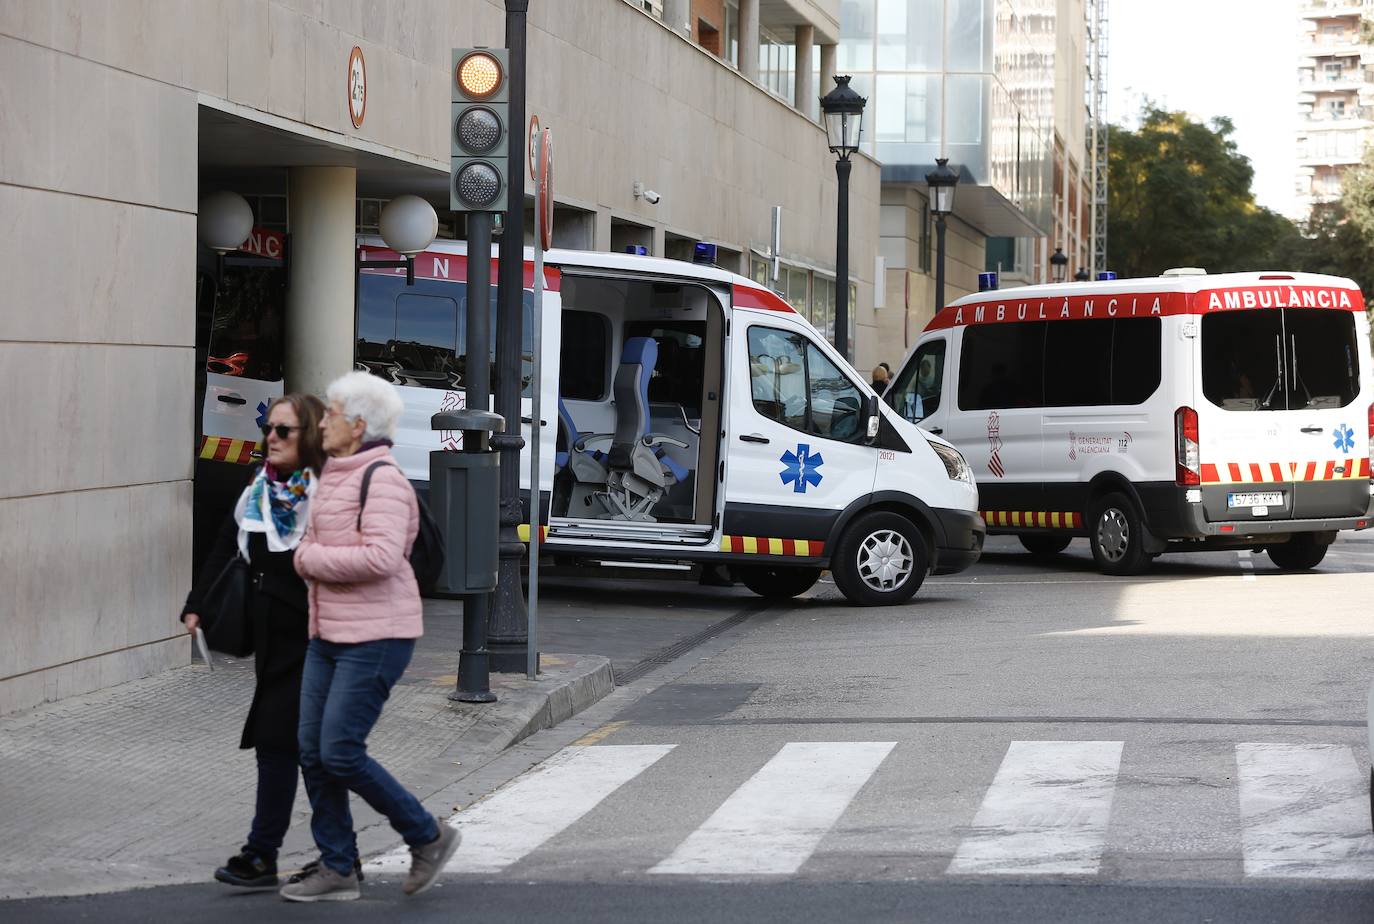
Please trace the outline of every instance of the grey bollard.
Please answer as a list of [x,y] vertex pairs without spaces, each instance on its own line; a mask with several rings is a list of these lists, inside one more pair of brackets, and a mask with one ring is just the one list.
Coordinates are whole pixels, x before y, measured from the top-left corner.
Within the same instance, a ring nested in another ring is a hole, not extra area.
[[464,409],[433,414],[430,425],[436,430],[455,430],[464,432],[464,448],[460,451],[431,450],[429,457],[431,510],[445,539],[446,560],[436,588],[439,594],[488,594],[496,588],[498,571],[499,487],[499,454],[486,448],[489,435],[504,429],[504,420],[500,415],[487,411]]

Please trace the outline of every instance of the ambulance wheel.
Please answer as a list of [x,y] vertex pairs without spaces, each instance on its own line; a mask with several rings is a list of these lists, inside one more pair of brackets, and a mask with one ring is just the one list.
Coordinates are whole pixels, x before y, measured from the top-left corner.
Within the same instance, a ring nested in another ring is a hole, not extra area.
[[1266,550],[1272,562],[1281,569],[1291,571],[1312,570],[1323,560],[1328,548],[1328,544],[1318,542],[1310,535],[1297,535],[1285,543],[1267,546]]
[[1101,497],[1092,507],[1089,518],[1091,552],[1100,571],[1110,575],[1131,575],[1140,573],[1150,564],[1151,556],[1145,551],[1143,520],[1133,503],[1124,494],[1112,493]]
[[737,571],[739,578],[749,590],[762,597],[772,600],[786,600],[798,596],[811,588],[820,577],[822,569],[818,568],[760,565],[739,567]]
[[929,569],[929,555],[924,539],[913,523],[898,514],[884,511],[876,511],[858,516],[842,536],[832,559],[831,570],[838,588],[850,603],[866,606],[901,604],[917,592]]
[[1018,539],[1024,548],[1036,559],[1048,559],[1064,551],[1070,543],[1071,537],[1048,535],[1023,535],[1018,535]]

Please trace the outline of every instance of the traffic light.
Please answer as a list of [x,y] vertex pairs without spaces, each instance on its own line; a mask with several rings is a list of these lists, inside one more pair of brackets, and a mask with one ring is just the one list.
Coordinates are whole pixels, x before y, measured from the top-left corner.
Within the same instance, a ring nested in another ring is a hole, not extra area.
[[507,162],[509,127],[508,51],[504,49],[465,48],[452,50],[450,209],[462,212],[505,212],[508,200]]

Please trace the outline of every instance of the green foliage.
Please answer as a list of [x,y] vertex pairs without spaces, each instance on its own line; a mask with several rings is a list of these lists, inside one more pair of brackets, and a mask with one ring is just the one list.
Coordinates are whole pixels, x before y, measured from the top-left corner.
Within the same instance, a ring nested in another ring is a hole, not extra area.
[[1298,233],[1289,220],[1256,204],[1251,189],[1253,169],[1231,139],[1235,127],[1228,118],[1216,118],[1207,126],[1180,112],[1168,112],[1147,103],[1136,132],[1110,125],[1109,152],[1108,266],[1124,276],[1149,276],[1177,266],[1201,266],[1214,273],[1274,268],[1268,258],[1275,248]]

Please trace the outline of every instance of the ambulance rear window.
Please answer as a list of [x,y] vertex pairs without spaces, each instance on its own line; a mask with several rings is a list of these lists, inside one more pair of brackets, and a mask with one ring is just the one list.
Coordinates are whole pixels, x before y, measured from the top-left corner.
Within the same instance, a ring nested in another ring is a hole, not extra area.
[[1359,351],[1352,312],[1343,311],[1289,308],[1230,311],[1204,316],[1201,326],[1203,395],[1213,404],[1229,411],[1301,410],[1345,407],[1354,401],[1359,391]]

